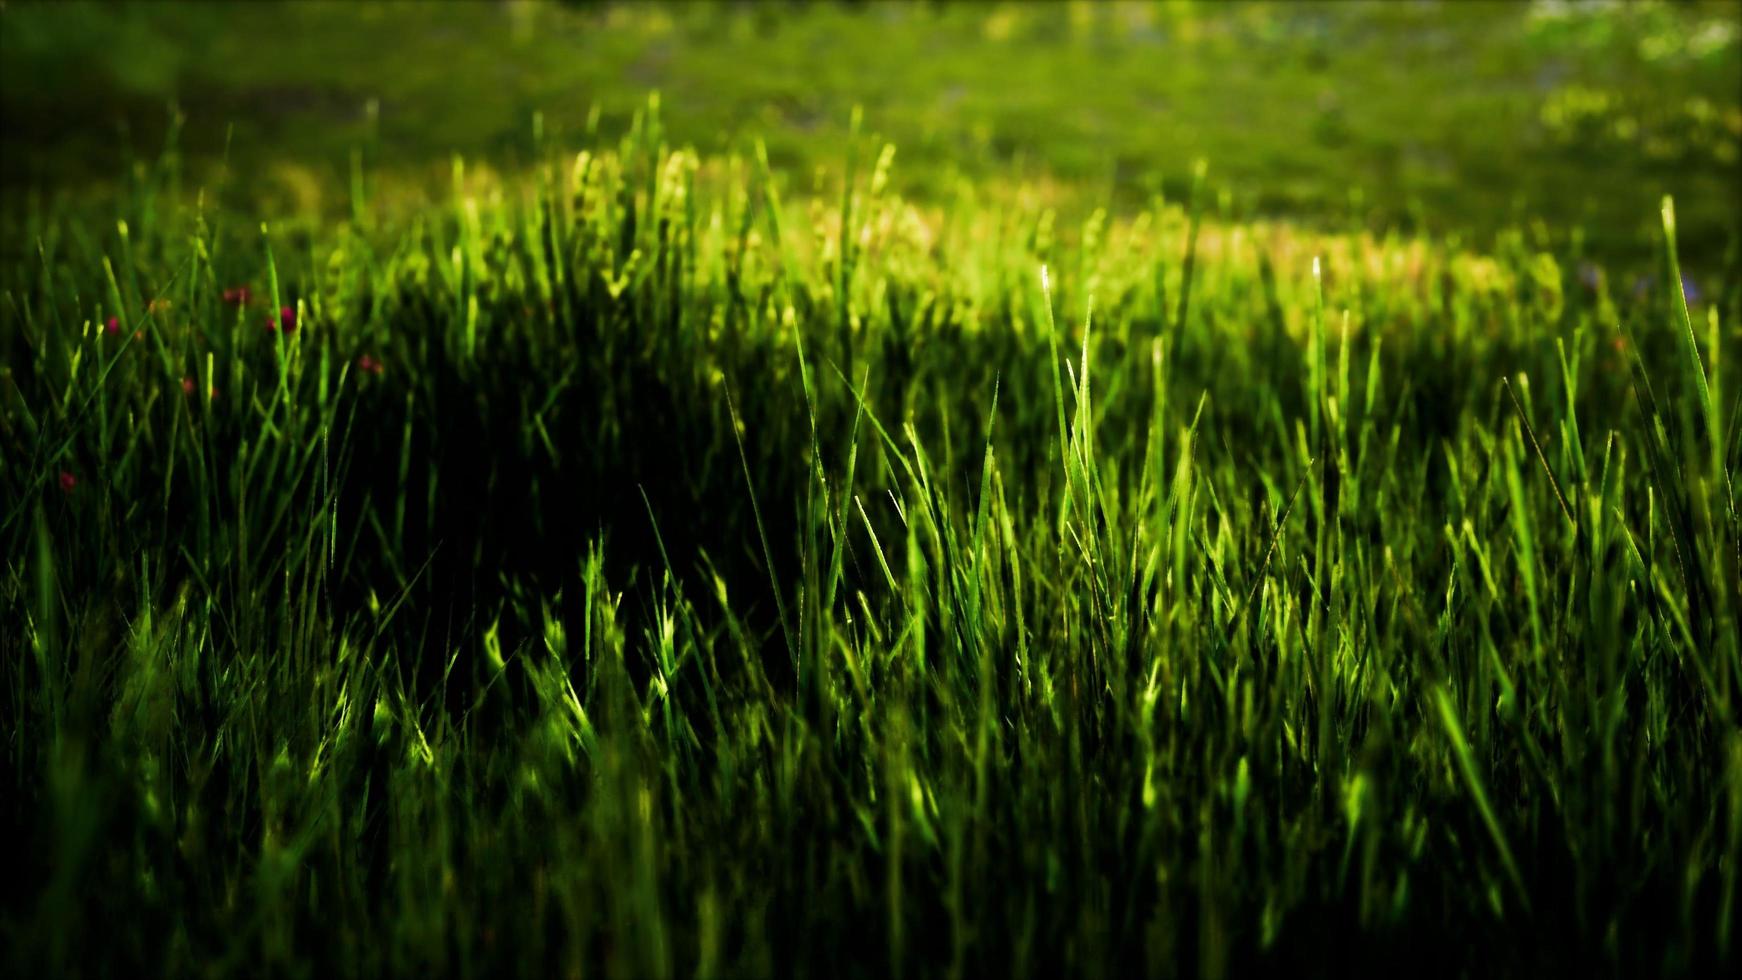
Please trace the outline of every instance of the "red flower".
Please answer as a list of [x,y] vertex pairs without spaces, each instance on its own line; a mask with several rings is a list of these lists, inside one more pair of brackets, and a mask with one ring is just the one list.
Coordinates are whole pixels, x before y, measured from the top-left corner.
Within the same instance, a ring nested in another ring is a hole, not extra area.
[[195,389],[195,383],[191,377],[183,377],[180,382],[182,390],[185,394],[192,395]]
[[251,290],[246,286],[227,288],[223,290],[222,297],[224,303],[238,306],[247,305],[251,299]]
[[379,376],[384,372],[384,364],[370,355],[366,353],[358,357],[356,362],[359,369],[365,372]]
[[69,471],[62,470],[59,474],[58,483],[62,492],[68,495],[72,494],[77,484],[77,478]]
[[294,334],[297,328],[296,309],[291,306],[286,306],[281,309],[276,317],[269,313],[266,318],[266,325],[269,332],[277,330],[282,323],[285,334]]
[[108,335],[113,336],[118,335],[120,331],[120,325],[118,317],[112,316],[107,319],[105,326],[105,330]]

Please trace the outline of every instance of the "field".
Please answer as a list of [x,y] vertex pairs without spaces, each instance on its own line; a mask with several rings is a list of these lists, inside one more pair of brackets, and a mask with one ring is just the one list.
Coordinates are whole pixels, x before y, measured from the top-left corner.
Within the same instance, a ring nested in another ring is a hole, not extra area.
[[507,5],[0,5],[0,715],[12,887],[0,907],[0,962],[12,976],[779,976],[1716,975],[1739,960],[1742,844],[1742,384],[1742,8],[1733,5]]

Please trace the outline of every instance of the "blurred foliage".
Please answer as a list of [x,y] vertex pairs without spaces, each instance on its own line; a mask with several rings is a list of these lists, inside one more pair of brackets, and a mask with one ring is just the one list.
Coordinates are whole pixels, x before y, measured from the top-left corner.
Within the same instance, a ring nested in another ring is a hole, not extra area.
[[180,140],[196,169],[230,155],[237,199],[277,217],[292,209],[340,211],[353,149],[419,201],[446,185],[449,154],[460,152],[510,169],[534,157],[535,112],[546,138],[578,146],[590,125],[615,137],[653,89],[664,94],[669,137],[705,152],[743,150],[748,137],[765,138],[773,164],[802,175],[839,163],[853,106],[863,105],[867,127],[901,146],[905,191],[939,198],[964,178],[1052,176],[1079,196],[1082,214],[1109,203],[1132,212],[1159,190],[1182,194],[1196,159],[1208,159],[1235,212],[1473,234],[1484,247],[1495,230],[1536,219],[1558,230],[1584,226],[1591,248],[1610,257],[1648,255],[1653,204],[1666,192],[1682,201],[1684,245],[1693,268],[1712,267],[1738,227],[1742,8],[1734,4],[1124,4],[558,5],[512,2],[440,5],[393,3],[11,5],[0,11],[0,98],[6,186],[54,190],[115,178],[134,153],[155,156],[174,110],[186,118]]

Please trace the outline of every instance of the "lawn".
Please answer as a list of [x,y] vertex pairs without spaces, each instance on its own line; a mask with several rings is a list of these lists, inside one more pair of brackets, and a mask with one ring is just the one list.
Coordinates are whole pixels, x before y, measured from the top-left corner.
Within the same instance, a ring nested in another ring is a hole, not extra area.
[[1735,968],[1742,833],[1742,391],[1733,378],[1742,322],[1742,16],[1735,5],[501,5],[0,6],[0,715],[14,886],[0,908],[0,961],[16,976],[879,976],[1372,974],[1701,976]]

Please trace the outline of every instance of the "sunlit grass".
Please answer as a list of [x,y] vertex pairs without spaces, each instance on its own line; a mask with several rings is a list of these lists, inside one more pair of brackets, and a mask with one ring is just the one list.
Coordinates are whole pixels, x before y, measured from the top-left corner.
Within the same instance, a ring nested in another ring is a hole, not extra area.
[[1200,974],[1416,965],[1480,975],[1531,969],[1694,974],[1732,960],[1742,806],[1736,473],[1741,405],[1728,378],[1742,310],[1733,281],[1691,306],[1679,295],[1672,206],[1664,203],[1664,273],[1638,296],[1518,230],[1485,255],[1401,234],[1339,234],[1222,218],[1207,192],[1066,226],[1023,187],[914,203],[891,189],[895,152],[857,136],[818,184],[797,183],[758,154],[719,159],[669,147],[651,110],[622,142],[546,159],[523,179],[488,180],[456,159],[450,201],[391,220],[376,215],[356,179],[351,223],[264,228],[205,205],[165,168],[147,171],[119,214],[39,207],[27,218],[31,256],[0,267],[0,541],[9,800],[27,904],[7,907],[7,946],[23,971],[200,974]]

